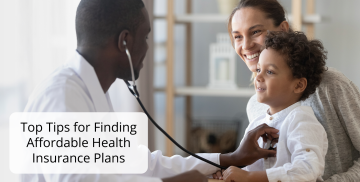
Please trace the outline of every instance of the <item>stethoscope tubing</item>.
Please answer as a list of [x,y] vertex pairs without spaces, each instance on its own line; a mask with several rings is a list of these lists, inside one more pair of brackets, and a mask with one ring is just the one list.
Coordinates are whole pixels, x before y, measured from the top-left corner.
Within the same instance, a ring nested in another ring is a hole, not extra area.
[[217,164],[204,158],[193,153],[189,151],[183,147],[178,143],[165,131],[154,121],[143,105],[139,97],[136,97],[137,100],[139,104],[152,123],[170,140],[178,147],[185,152],[190,155],[196,158],[214,166],[221,169],[227,169],[227,167],[224,167]]
[[154,125],[170,140],[178,147],[185,152],[190,155],[196,158],[214,166],[221,169],[227,169],[227,167],[224,167],[206,159],[193,153],[189,151],[183,147],[178,143],[165,131],[157,124],[147,111],[141,101],[137,89],[135,82],[134,72],[132,62],[131,56],[129,51],[126,46],[126,42],[124,41],[123,40],[123,44],[125,47],[125,51],[128,57],[131,71],[133,84],[132,86],[127,80],[124,80],[130,92],[134,95],[142,109],[147,116]]

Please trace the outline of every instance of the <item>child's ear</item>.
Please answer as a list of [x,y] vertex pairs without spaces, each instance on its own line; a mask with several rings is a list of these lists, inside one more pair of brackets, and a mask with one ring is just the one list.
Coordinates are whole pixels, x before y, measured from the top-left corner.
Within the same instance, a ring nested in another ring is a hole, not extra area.
[[301,93],[306,89],[307,85],[307,79],[305,78],[301,78],[297,80],[297,83],[294,90],[294,93]]

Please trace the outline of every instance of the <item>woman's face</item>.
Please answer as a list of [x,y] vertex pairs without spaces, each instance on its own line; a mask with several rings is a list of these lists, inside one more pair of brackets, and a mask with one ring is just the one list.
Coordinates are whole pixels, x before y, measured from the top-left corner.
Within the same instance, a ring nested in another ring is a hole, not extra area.
[[236,52],[242,59],[248,67],[252,72],[256,72],[256,67],[258,63],[259,59],[260,51],[264,44],[265,38],[267,34],[267,30],[274,31],[288,31],[288,25],[286,21],[282,22],[280,26],[276,27],[274,25],[273,19],[267,18],[264,12],[256,8],[246,7],[247,8],[242,8],[235,13],[232,19],[231,26],[232,24],[232,36],[234,41],[234,45]]

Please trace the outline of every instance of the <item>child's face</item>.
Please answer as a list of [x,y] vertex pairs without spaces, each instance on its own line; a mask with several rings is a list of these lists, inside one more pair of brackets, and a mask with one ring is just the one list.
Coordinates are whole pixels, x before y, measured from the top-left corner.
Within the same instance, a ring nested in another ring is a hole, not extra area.
[[257,65],[257,75],[254,81],[255,87],[257,94],[257,98],[258,102],[267,104],[271,107],[281,107],[285,106],[287,107],[298,101],[299,95],[295,93],[295,89],[298,82],[298,80],[293,77],[292,73],[283,56],[276,51],[272,49],[264,49],[260,55],[259,61]]

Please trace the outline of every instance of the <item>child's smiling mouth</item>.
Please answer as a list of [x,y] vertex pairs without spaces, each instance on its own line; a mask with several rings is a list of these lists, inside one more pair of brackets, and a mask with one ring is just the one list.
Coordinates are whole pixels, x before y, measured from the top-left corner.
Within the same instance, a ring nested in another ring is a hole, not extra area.
[[257,85],[256,90],[256,91],[261,92],[265,91],[267,89],[263,87],[258,87]]

